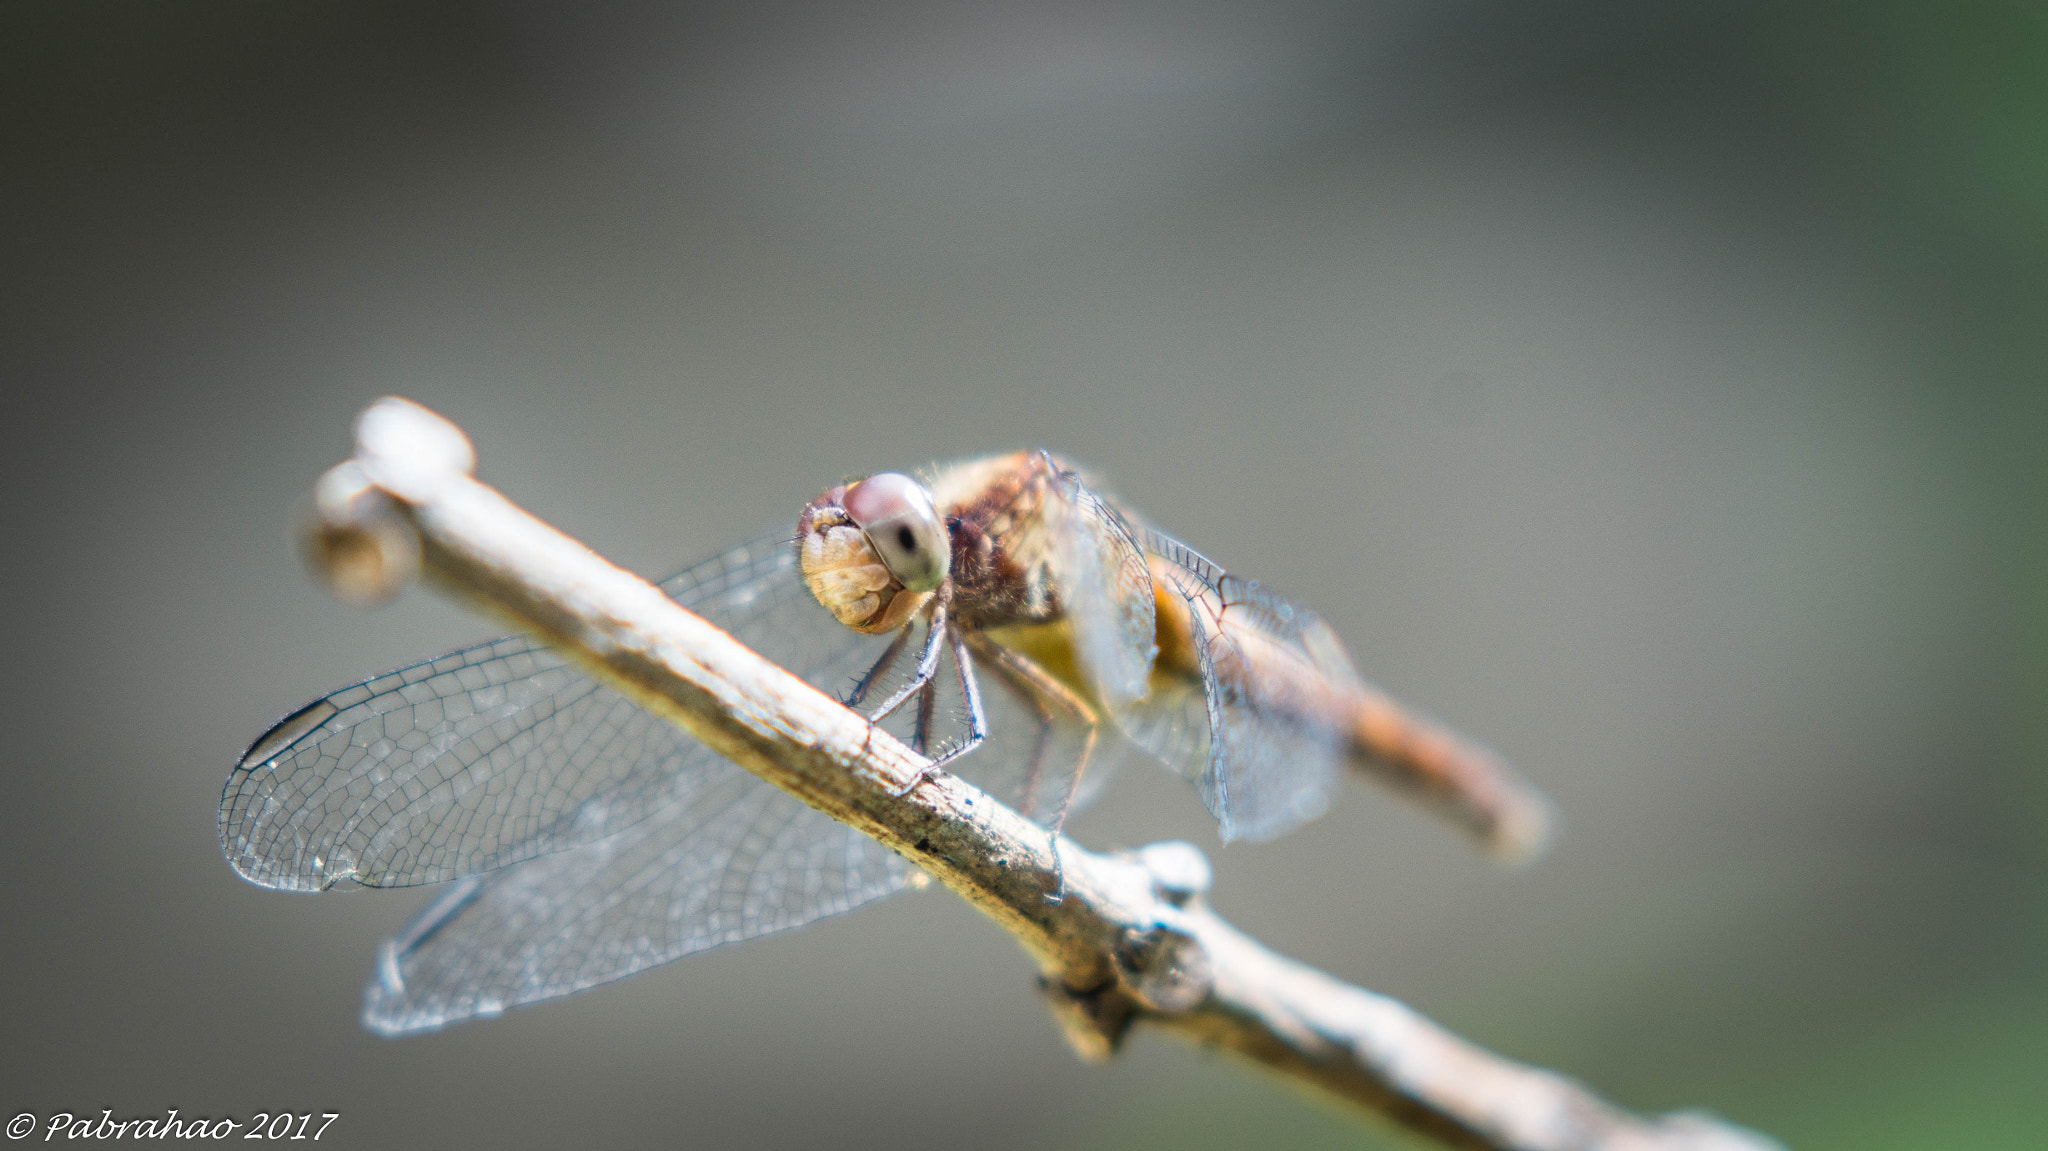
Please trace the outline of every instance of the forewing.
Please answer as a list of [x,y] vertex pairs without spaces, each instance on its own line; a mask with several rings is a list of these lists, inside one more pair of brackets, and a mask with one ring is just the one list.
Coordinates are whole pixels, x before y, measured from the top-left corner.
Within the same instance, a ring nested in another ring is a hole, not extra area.
[[1329,701],[1357,678],[1331,631],[1312,612],[1220,568],[1184,544],[1146,525],[1135,530],[1156,584],[1177,606],[1171,617],[1185,620],[1185,647],[1180,667],[1161,667],[1147,696],[1118,714],[1120,726],[1132,741],[1195,784],[1226,841],[1272,839],[1322,814],[1338,776],[1343,752],[1342,737],[1330,718]]
[[[218,817],[223,849],[238,872],[261,885],[294,890],[324,890],[336,885],[403,886],[455,879],[601,839],[667,808],[678,784],[726,762],[676,728],[587,677],[538,641],[515,635],[372,678],[302,708],[261,737],[229,776]],[[776,532],[724,553],[663,582],[663,590],[767,656],[828,686],[875,643],[836,624],[802,589],[786,534]]]

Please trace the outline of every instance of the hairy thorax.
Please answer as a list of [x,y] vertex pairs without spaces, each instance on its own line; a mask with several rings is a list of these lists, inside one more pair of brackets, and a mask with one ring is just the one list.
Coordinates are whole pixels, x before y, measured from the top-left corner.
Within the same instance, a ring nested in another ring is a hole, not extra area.
[[1056,622],[1064,613],[1055,579],[1051,534],[1045,517],[1059,505],[1057,464],[1041,452],[1029,451],[982,458],[950,466],[930,477],[932,492],[952,536],[953,612],[963,625],[983,629]]

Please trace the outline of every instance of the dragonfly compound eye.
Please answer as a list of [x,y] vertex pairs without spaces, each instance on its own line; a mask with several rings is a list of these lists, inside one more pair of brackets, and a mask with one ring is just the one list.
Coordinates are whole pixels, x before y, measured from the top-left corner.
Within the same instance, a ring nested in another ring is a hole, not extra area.
[[875,553],[904,587],[913,592],[929,592],[939,587],[949,572],[951,547],[949,537],[928,489],[910,477],[896,473],[880,473],[849,487],[842,503],[848,517],[862,530]]

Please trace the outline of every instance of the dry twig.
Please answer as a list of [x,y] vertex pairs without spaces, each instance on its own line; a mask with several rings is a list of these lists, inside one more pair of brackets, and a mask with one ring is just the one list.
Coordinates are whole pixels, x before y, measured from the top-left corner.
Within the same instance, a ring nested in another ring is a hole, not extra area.
[[1766,1151],[1771,1140],[1690,1113],[1651,1121],[1623,1111],[1562,1076],[1505,1060],[1452,1035],[1395,1000],[1349,985],[1272,952],[1220,919],[1205,903],[1209,864],[1194,847],[1176,842],[1105,857],[1062,839],[1056,864],[1048,832],[952,774],[941,773],[899,797],[927,761],[884,731],[523,510],[472,477],[474,453],[458,428],[411,402],[386,398],[367,409],[358,423],[356,456],[323,477],[315,493],[314,566],[345,599],[370,600],[394,594],[416,570],[562,650],[590,673],[801,800],[889,845],[997,921],[1033,955],[1055,1014],[1082,1055],[1104,1059],[1139,1020],[1205,1044],[1231,1050],[1328,1094],[1453,1145],[1530,1151],[1672,1149]]

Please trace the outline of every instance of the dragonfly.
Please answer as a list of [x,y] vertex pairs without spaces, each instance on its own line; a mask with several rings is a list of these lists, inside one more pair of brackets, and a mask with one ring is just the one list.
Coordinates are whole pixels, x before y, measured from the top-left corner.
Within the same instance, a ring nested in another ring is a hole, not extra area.
[[[1423,799],[1505,855],[1527,855],[1540,844],[1546,811],[1542,796],[1492,752],[1367,685],[1330,627],[1310,610],[1224,569],[1148,522],[1062,459],[1040,449],[867,477],[830,487],[800,512],[794,537],[779,527],[660,581],[665,594],[931,756],[907,789],[954,770],[1054,830],[1091,800],[1120,758],[1150,758],[1192,782],[1226,842],[1271,840],[1323,813],[1346,766],[1356,766]],[[225,857],[244,878],[268,888],[316,892],[447,884],[405,930],[382,945],[364,996],[364,1026],[389,1036],[425,1031],[596,986],[701,950],[799,926],[917,884],[923,873],[880,843],[805,806],[584,673],[537,639],[513,635],[368,678],[293,711],[257,739],[229,773],[217,821]]]

